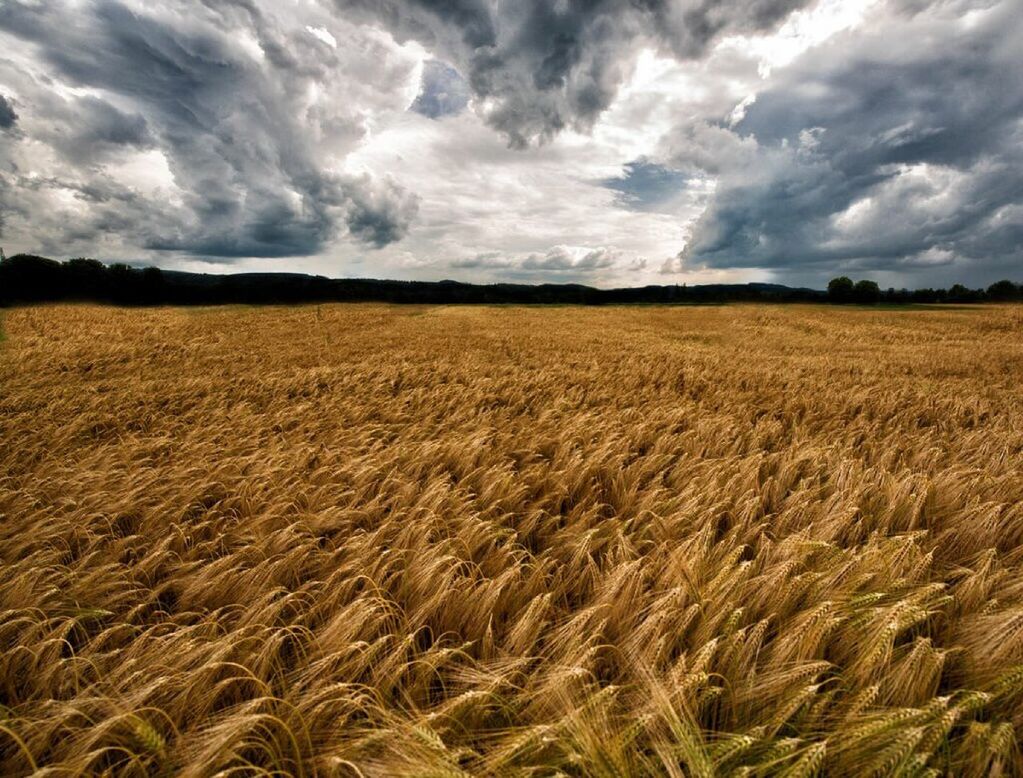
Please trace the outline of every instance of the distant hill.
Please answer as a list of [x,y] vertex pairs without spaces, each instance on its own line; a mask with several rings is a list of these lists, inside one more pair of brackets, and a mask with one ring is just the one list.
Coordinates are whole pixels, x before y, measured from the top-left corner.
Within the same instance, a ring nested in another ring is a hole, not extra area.
[[370,279],[337,279],[293,273],[244,273],[219,275],[102,264],[95,260],[71,260],[63,263],[31,255],[16,255],[0,263],[0,304],[73,300],[137,304],[162,304],[289,303],[343,301],[366,301],[412,304],[596,304],[625,303],[710,303],[763,300],[783,302],[826,300],[826,292],[764,283],[685,286],[673,285],[612,289],[599,289],[577,284],[471,284],[448,280],[435,282]]
[[[600,289],[577,284],[472,284],[448,280],[436,282],[365,279],[339,279],[291,273],[244,273],[224,275],[203,274],[147,268],[139,269],[120,264],[106,265],[93,259],[75,259],[62,262],[23,253],[0,261],[0,305],[40,302],[87,301],[132,305],[174,304],[193,305],[334,302],[383,302],[405,304],[578,304],[585,305],[653,303],[700,304],[735,302],[828,302],[830,297],[826,291],[767,283],[687,285],[653,285],[629,288]],[[924,302],[979,302],[988,299],[988,292],[955,287],[951,290],[890,290],[880,293],[880,302],[895,303]],[[1009,294],[1008,299],[1019,296],[1020,288],[1007,281]]]

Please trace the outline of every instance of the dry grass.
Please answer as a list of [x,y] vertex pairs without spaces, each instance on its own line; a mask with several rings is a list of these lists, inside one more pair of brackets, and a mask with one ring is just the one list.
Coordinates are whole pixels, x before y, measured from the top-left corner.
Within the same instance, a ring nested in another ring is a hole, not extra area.
[[56,774],[539,775],[1023,775],[1023,311],[1018,307],[889,312],[806,307],[551,309],[336,307],[136,311],[82,306],[8,311],[0,366],[0,772]]

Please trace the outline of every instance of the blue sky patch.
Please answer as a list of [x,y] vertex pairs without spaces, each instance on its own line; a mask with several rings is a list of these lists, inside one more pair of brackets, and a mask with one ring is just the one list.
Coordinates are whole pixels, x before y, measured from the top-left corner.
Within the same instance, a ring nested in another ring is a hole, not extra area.
[[624,175],[603,180],[599,184],[618,193],[618,200],[620,205],[631,210],[644,211],[653,211],[681,193],[686,187],[688,178],[685,174],[659,164],[648,162],[643,158],[624,164]]
[[424,63],[420,92],[409,109],[433,119],[460,113],[466,108],[469,98],[469,89],[465,80],[458,71],[445,63],[435,60],[429,60]]

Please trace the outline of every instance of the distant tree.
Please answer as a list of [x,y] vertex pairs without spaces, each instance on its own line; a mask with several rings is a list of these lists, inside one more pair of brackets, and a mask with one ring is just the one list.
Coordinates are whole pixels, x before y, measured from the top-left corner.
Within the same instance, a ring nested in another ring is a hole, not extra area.
[[990,299],[998,301],[1003,301],[1016,299],[1021,296],[1021,288],[1009,280],[1001,280],[990,285],[986,291]]
[[881,292],[877,282],[865,279],[857,282],[853,288],[852,298],[856,303],[863,304],[877,304],[880,300],[881,296]]
[[141,273],[125,263],[114,263],[108,266],[107,275],[110,299],[114,302],[124,305],[140,304]]
[[961,284],[954,284],[948,291],[947,301],[954,303],[974,303],[984,301],[987,295],[983,289],[971,289]]
[[164,279],[162,271],[158,268],[154,267],[146,267],[141,272],[140,293],[140,302],[144,304],[158,304],[164,301]]
[[889,304],[906,304],[912,301],[911,292],[905,288],[898,289],[891,287],[881,293],[881,302]]
[[94,259],[76,258],[64,262],[64,274],[68,287],[69,296],[76,299],[104,299],[108,293],[107,286],[107,268],[100,262]]
[[832,279],[828,285],[828,295],[829,301],[836,303],[846,303],[852,300],[854,285],[851,279],[843,276]]
[[7,258],[0,265],[0,304],[8,304],[14,302],[29,302],[65,299],[66,287],[62,265],[58,262],[45,258],[32,255],[19,254]]

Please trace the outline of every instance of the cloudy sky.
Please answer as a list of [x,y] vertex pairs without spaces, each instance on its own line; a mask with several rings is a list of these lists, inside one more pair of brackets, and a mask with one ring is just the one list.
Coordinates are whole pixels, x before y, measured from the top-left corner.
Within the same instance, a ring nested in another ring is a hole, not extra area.
[[1023,281],[1023,0],[160,0],[0,0],[0,246],[57,257],[88,256],[210,272],[281,270],[364,277],[579,282],[602,286],[759,280],[820,286],[837,273],[877,279],[884,286],[983,285],[1007,276]]

